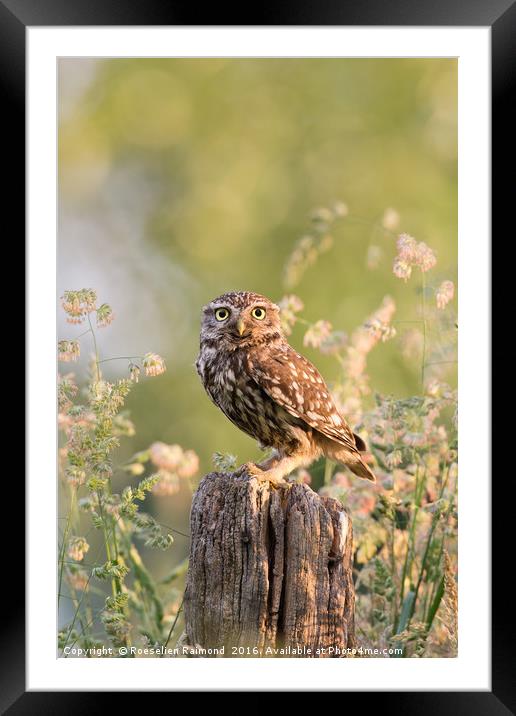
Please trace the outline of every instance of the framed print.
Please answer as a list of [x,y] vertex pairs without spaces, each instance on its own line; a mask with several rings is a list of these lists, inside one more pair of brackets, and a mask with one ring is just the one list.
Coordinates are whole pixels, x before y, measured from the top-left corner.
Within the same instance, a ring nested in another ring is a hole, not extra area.
[[[187,9],[169,15],[156,4],[126,8],[3,2],[1,53],[9,106],[5,136],[13,137],[9,202],[23,202],[25,177],[28,293],[28,434],[26,500],[26,615],[14,611],[5,642],[5,710],[75,709],[79,691],[84,710],[98,691],[352,691],[402,699],[407,709],[505,713],[513,706],[507,637],[496,621],[511,613],[504,588],[491,589],[507,568],[495,568],[505,545],[491,549],[491,516],[498,491],[491,486],[490,395],[490,223],[510,204],[499,181],[491,198],[491,145],[496,168],[509,160],[505,102],[516,11],[509,2],[480,9],[421,4],[406,14],[401,5],[271,11],[268,23],[224,24],[224,9],[214,24],[190,25]],[[22,167],[25,121],[27,172]]]

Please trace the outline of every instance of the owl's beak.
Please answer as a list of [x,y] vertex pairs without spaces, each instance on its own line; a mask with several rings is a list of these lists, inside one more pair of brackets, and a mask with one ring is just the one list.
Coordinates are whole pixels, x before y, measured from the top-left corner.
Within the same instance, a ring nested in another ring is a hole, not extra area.
[[242,318],[239,318],[236,325],[237,325],[237,329],[240,336],[242,336],[245,330],[245,324]]

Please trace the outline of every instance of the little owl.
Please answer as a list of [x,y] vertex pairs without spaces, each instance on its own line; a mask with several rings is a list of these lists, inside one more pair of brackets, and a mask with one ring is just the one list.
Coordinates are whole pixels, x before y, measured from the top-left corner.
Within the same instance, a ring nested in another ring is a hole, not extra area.
[[285,477],[298,467],[306,467],[322,456],[348,466],[355,475],[374,481],[375,477],[359,452],[367,450],[364,441],[352,431],[338,410],[324,381],[314,366],[287,343],[280,326],[279,307],[263,296],[252,292],[229,292],[215,299],[204,307],[200,339],[200,350],[196,366],[204,387],[212,400],[236,426],[258,441],[263,448],[273,448],[272,456],[258,465],[247,463],[246,470],[253,475],[276,485],[285,484]]

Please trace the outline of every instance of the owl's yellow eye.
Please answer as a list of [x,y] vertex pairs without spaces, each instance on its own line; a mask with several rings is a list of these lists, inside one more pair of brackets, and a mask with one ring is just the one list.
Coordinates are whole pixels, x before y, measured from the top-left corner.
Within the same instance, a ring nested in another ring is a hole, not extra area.
[[217,308],[215,312],[215,316],[217,321],[224,321],[228,318],[229,314],[229,313],[228,309],[224,308]]
[[264,308],[260,307],[255,307],[252,311],[252,315],[255,319],[259,320],[263,320],[266,316],[266,312]]

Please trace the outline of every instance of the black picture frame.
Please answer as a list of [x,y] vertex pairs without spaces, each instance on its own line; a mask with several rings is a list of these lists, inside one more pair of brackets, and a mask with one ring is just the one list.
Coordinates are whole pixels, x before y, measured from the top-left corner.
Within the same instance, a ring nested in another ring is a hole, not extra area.
[[[25,206],[25,56],[26,28],[35,26],[170,25],[315,25],[490,26],[492,36],[492,235],[510,225],[508,214],[514,204],[514,92],[514,67],[516,28],[516,0],[391,0],[387,3],[380,0],[321,0],[313,4],[291,2],[260,4],[249,8],[246,15],[233,5],[213,4],[203,8],[183,1],[137,0],[0,0],[0,83],[5,163],[4,216],[15,218],[14,245],[23,246]],[[509,576],[511,560],[508,547],[513,541],[503,539],[504,525],[512,523],[512,501],[507,498],[507,483],[502,472],[492,485],[493,533],[492,569],[492,691],[464,692],[369,692],[367,707],[372,707],[371,699],[376,700],[383,711],[394,710],[399,714],[488,714],[493,716],[515,712],[516,702],[514,683],[514,608]],[[2,628],[0,709],[14,716],[26,713],[78,714],[103,710],[96,692],[25,692],[25,612],[22,595],[17,593],[3,611]],[[18,559],[21,547],[11,551],[4,529],[4,557],[17,584],[24,582],[24,568]],[[493,303],[495,309],[505,304],[505,287],[511,284],[502,280]],[[497,430],[497,445],[505,444]],[[18,528],[16,538],[18,542],[24,538]],[[21,484],[17,498],[23,499]],[[359,695],[363,709],[364,692]]]

